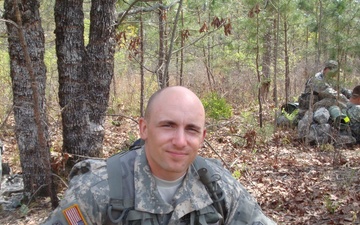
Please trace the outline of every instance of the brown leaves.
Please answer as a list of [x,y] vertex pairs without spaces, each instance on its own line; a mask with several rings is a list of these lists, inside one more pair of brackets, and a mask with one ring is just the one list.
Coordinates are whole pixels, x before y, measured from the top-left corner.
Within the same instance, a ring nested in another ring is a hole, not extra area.
[[248,13],[248,17],[251,18],[252,18],[256,15],[254,14],[259,14],[261,10],[259,4],[257,4],[251,9],[250,10]]
[[115,35],[115,39],[118,46],[120,47],[125,43],[126,43],[127,38],[126,37],[126,32],[122,31],[120,32]]
[[[215,16],[212,21],[210,25],[216,29],[217,29],[222,26],[224,27],[224,32],[226,36],[231,35],[232,26],[231,25],[231,20],[229,19],[217,18],[219,17]],[[206,22],[204,22],[199,31],[201,33],[206,32],[210,29],[209,28]]]
[[183,40],[187,40],[190,35],[190,34],[189,30],[182,30],[181,35]]
[[57,174],[62,174],[60,173],[65,172],[67,162],[70,157],[71,156],[67,153],[51,152],[51,167],[53,172]]
[[231,25],[230,19],[228,19],[228,24],[227,22],[224,26],[224,32],[226,36],[231,35],[232,26]]
[[136,56],[141,53],[140,48],[141,40],[139,36],[130,35],[130,40],[129,37],[128,39],[125,31],[121,31],[115,35],[115,40],[119,48],[126,48],[129,50],[129,54],[128,58],[131,59]]
[[211,26],[215,27],[213,28],[218,28],[224,24],[225,20],[226,19],[220,19],[216,16],[215,16],[212,21],[211,24]]
[[[246,123],[227,121],[209,130],[208,141],[216,152],[208,148],[202,148],[200,154],[207,157],[216,158],[221,157],[234,175],[252,194],[261,206],[266,215],[274,219],[279,224],[360,224],[360,149],[358,145],[355,150],[346,149],[341,150],[337,153],[328,150],[324,151],[319,148],[311,148],[305,147],[300,143],[296,143],[296,133],[281,131],[267,135],[269,141],[263,142],[262,134]],[[334,162],[347,161],[347,164],[338,164],[334,168]]]
[[205,21],[204,23],[200,29],[199,31],[200,33],[207,32],[208,31],[208,27]]
[[245,135],[244,136],[244,137],[246,141],[245,149],[246,148],[253,148],[255,144],[256,138],[256,131],[254,130],[250,130],[248,131],[247,131]]

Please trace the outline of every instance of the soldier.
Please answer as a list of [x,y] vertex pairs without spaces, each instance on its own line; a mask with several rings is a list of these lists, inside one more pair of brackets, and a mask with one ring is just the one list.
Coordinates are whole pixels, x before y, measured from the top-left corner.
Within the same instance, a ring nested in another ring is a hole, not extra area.
[[346,111],[347,115],[350,119],[350,124],[351,132],[353,136],[356,139],[357,143],[360,143],[360,84],[353,89],[351,97],[349,102],[348,102]]
[[334,60],[330,60],[325,63],[325,67],[322,71],[317,73],[307,81],[305,85],[305,89],[302,95],[300,96],[299,100],[300,118],[304,114],[307,109],[309,109],[310,100],[311,92],[313,96],[314,111],[321,107],[327,108],[333,105],[337,105],[338,102],[342,107],[340,108],[345,108],[349,98],[350,98],[351,93],[348,89],[341,88],[339,98],[337,103],[337,92],[331,84],[332,79],[338,70],[338,62]]
[[[187,88],[176,86],[157,91],[149,100],[144,118],[139,119],[139,127],[140,135],[145,143],[141,148],[111,157],[106,162],[102,160],[87,160],[77,163],[70,174],[71,179],[68,188],[60,205],[43,224],[47,225],[84,224],[117,224],[168,225],[223,224],[233,225],[250,224],[259,225],[276,223],[265,216],[256,202],[240,183],[226,170],[214,160],[207,159],[197,156],[198,150],[202,145],[206,134],[204,108],[198,97]],[[119,169],[114,169],[110,161],[115,162]],[[203,178],[207,171],[213,170],[208,177]],[[201,169],[196,168],[202,163]],[[219,207],[220,202],[223,206]]]

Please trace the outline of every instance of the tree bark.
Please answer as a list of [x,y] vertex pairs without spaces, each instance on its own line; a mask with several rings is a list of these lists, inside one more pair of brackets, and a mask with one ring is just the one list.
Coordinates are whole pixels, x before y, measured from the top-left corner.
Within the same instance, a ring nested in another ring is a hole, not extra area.
[[111,81],[113,76],[114,54],[115,6],[115,0],[108,1],[100,0],[92,0],[90,16],[90,24],[89,45],[85,48],[84,40],[84,24],[83,1],[71,0],[57,0],[55,5],[56,41],[56,49],[58,60],[59,82],[59,97],[62,110],[63,140],[63,151],[77,155],[75,156],[83,155],[95,157],[100,156],[104,134],[103,124],[107,107]]
[[37,0],[21,1],[16,1],[6,0],[4,4],[5,11],[4,18],[15,23],[7,23],[7,27],[9,48],[11,77],[12,82],[16,137],[20,154],[20,160],[22,168],[25,196],[29,197],[34,195],[43,196],[50,196],[54,207],[58,205],[54,184],[51,173],[50,154],[50,141],[46,112],[46,101],[45,97],[46,79],[46,68],[44,63],[45,41],[39,11],[39,3]]

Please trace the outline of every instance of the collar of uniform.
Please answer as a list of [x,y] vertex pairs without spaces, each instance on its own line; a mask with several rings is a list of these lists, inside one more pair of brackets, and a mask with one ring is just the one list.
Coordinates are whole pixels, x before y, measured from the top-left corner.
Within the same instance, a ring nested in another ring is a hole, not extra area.
[[135,195],[135,209],[139,211],[143,211],[155,214],[167,214],[173,212],[172,216],[172,220],[176,220],[193,211],[199,210],[213,203],[205,188],[199,179],[199,176],[192,165],[188,171],[182,184],[176,192],[174,196],[174,200],[172,205],[167,204],[162,198],[156,187],[155,179],[152,175],[145,155],[145,151],[142,151],[141,154],[136,157],[134,167]]

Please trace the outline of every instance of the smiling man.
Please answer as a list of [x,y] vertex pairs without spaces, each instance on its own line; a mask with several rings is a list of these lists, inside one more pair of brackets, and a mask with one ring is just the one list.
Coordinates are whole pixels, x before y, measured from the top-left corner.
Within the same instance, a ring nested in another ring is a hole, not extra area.
[[182,87],[175,87],[171,88],[163,89],[152,96],[150,100],[145,114],[145,118],[140,118],[140,136],[145,142],[145,151],[152,173],[159,178],[167,180],[174,180],[185,174],[187,170],[194,160],[204,140],[206,132],[205,127],[205,112],[201,102],[194,93]]
[[136,150],[114,155],[106,160],[86,160],[76,165],[70,173],[70,184],[60,205],[50,216],[44,224],[48,225],[75,224],[114,224],[121,225],[125,224],[148,225],[194,225],[219,224],[234,225],[251,224],[255,225],[270,224],[276,223],[265,216],[256,202],[240,183],[225,169],[216,161],[198,156],[198,150],[202,145],[206,134],[205,123],[205,113],[203,105],[197,96],[187,88],[179,86],[174,86],[157,91],[149,100],[144,118],[139,119],[139,127],[140,135],[145,144]]

